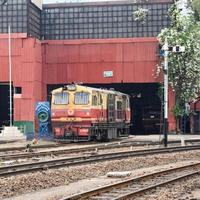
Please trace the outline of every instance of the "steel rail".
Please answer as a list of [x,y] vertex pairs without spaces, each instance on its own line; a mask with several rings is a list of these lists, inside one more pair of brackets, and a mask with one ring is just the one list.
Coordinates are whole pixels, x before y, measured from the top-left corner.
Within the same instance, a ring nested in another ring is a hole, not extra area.
[[[120,140],[118,141],[102,143],[98,144],[90,142],[91,143],[86,142],[82,143],[80,143],[80,146],[83,145],[91,145],[91,148],[94,147],[102,148],[107,147],[107,148],[119,145],[125,145],[130,143],[134,145],[135,146],[155,145],[158,145],[162,143],[155,141],[136,141],[126,140],[124,141]],[[33,149],[41,149],[50,147],[54,148],[59,147],[66,146],[66,144],[69,145],[69,143],[58,143],[54,144],[38,145],[33,145],[30,147]],[[26,148],[26,146],[22,146],[18,147],[10,147],[0,148],[0,152],[18,151],[25,150]],[[169,143],[180,143],[180,141],[169,141]],[[200,140],[193,140],[190,142],[200,142]],[[87,147],[79,147],[81,148],[85,148]],[[70,144],[72,144],[71,142]]]
[[[57,142],[59,143],[51,144],[31,145],[31,148],[34,149],[40,149],[52,147],[52,148],[56,147],[60,147],[65,146],[73,143],[67,142],[63,143],[61,142]],[[0,148],[0,152],[18,151],[21,151],[26,149],[26,146],[21,146],[17,147],[8,147]],[[101,145],[103,144],[97,144],[97,146],[109,145],[110,146],[115,145],[117,143],[122,143],[120,144],[130,142],[130,141],[114,141],[116,142],[111,142]],[[132,141],[131,142],[135,143],[135,145],[144,145],[148,143],[150,143],[150,141],[146,142]],[[89,142],[85,142],[83,143],[78,143],[81,145],[87,145],[89,144],[90,145],[95,143]],[[156,142],[156,144],[159,144],[159,142]],[[155,144],[153,141],[152,144]],[[198,143],[198,140],[197,141]],[[200,140],[199,141],[200,143]]]
[[[148,141],[144,142],[132,141],[118,141],[114,142],[101,144],[99,144],[94,145],[93,143],[91,147],[87,146],[88,147],[74,147],[71,149],[65,150],[66,151],[77,152],[85,150],[85,151],[90,150],[97,149],[95,148],[102,149],[106,148],[107,149],[115,147],[117,148],[118,146],[120,149],[121,145],[123,147],[132,145],[137,146],[153,145],[157,145],[161,143],[157,142],[152,142]],[[31,149],[40,149],[52,147],[53,148],[59,147],[66,146],[66,143],[61,143],[59,144],[51,144],[43,145],[31,146]],[[14,157],[19,154],[22,157],[20,158],[28,156],[28,154],[36,154],[41,152],[25,152],[27,153],[22,153],[10,154],[8,153],[1,155],[0,156],[1,159],[6,159],[6,157]],[[12,147],[0,148],[0,152],[18,151],[22,151],[28,149],[24,146],[22,147]],[[53,152],[53,153],[61,151],[62,152],[63,150],[56,150],[50,151],[48,150],[46,154],[44,153],[46,152],[42,151],[44,155],[48,154],[48,152]],[[88,143],[85,143],[81,145],[88,145]]]
[[[36,157],[56,155],[66,154],[73,153],[87,152],[87,151],[91,152],[97,150],[104,150],[117,148],[121,148],[135,146],[133,147],[140,146],[144,146],[147,144],[140,144],[133,142],[119,142],[115,143],[107,143],[103,145],[98,145],[85,147],[81,147],[75,148],[75,147],[68,149],[46,150],[48,151],[31,152],[17,153],[12,153],[0,155],[0,159],[2,160],[6,160],[22,158],[27,158]],[[152,145],[154,144],[150,144],[148,145]]]
[[[140,143],[133,141],[123,141],[121,142],[117,142],[109,143],[98,145],[89,146],[85,147],[81,147],[75,148],[75,147],[68,149],[63,149],[51,150],[35,152],[16,153],[12,153],[0,155],[0,160],[7,160],[16,159],[29,158],[47,156],[58,155],[74,153],[87,152],[93,152],[97,150],[105,150],[117,148],[134,147],[149,145],[147,146],[156,145],[160,144],[158,142],[152,143]],[[54,147],[60,147],[57,145],[55,146],[51,146]],[[39,145],[38,148],[40,148]],[[48,147],[50,146],[45,146]],[[24,147],[23,150],[25,149]]]
[[160,171],[151,173],[134,178],[130,178],[126,180],[111,184],[91,190],[77,194],[66,197],[64,197],[59,200],[70,200],[83,199],[81,200],[88,199],[86,200],[93,199],[120,200],[130,198],[139,194],[143,194],[146,192],[159,186],[163,186],[169,183],[171,183],[181,179],[195,175],[200,173],[200,162],[196,163],[194,163],[185,165],[180,167],[176,167],[165,170]]
[[[106,146],[108,147],[106,148],[112,148],[113,146],[117,146],[118,143],[119,145],[119,147],[123,145],[126,146],[127,143],[132,143],[132,145],[137,146],[154,145],[161,145],[161,142],[155,141],[139,141],[133,140],[135,141],[124,140],[126,141],[117,141],[101,144],[97,144],[96,147],[98,148],[102,148]],[[66,146],[66,144],[69,144],[69,142],[67,143],[60,143],[52,144],[36,145],[32,145],[31,148],[34,149],[40,149],[52,147],[53,148],[59,147]],[[26,149],[26,146],[22,146],[18,147],[10,147],[0,148],[0,152],[18,151],[22,151]],[[200,143],[200,139],[184,139],[185,143]],[[181,142],[181,140],[173,140],[175,141],[170,141],[167,143],[172,144],[180,144]],[[88,143],[83,143],[80,145],[88,145]],[[91,144],[90,142],[89,144]],[[7,155],[9,155],[8,153]]]
[[177,152],[193,150],[198,150],[200,149],[200,145],[194,145],[196,146],[176,147],[161,148],[155,149],[151,149],[132,151],[117,152],[104,154],[90,155],[83,156],[69,157],[62,158],[43,161],[27,163],[11,165],[7,166],[0,167],[0,176],[7,176],[21,173],[25,173],[29,172],[42,170],[52,168],[56,168],[66,166],[72,166],[103,161],[109,160],[122,159],[130,157],[134,157],[148,155]]

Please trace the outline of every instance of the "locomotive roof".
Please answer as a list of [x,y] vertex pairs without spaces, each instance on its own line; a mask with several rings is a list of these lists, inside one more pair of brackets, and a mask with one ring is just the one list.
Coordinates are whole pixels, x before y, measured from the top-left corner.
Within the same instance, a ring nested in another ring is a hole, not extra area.
[[[121,95],[129,96],[130,95],[121,92],[109,89],[97,88],[92,87],[88,86],[79,85],[77,84],[73,84],[80,89],[87,89],[91,91],[98,91],[106,93]],[[63,88],[65,87],[61,87],[59,88],[55,89],[52,91],[52,95],[54,93],[63,91]],[[68,86],[67,84],[66,86]]]

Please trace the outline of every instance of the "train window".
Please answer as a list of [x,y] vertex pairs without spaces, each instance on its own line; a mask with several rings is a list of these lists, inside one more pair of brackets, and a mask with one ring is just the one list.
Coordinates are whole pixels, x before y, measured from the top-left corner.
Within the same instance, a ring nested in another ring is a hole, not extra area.
[[122,110],[122,102],[121,101],[117,101],[117,110]]
[[108,94],[108,120],[109,122],[113,122],[115,118],[115,96],[112,94]]
[[54,104],[58,105],[62,105],[70,103],[69,102],[69,94],[65,92],[61,92],[63,93],[55,93],[54,96]]
[[93,106],[97,106],[97,97],[98,96],[94,95],[92,97],[92,104]]
[[121,101],[117,101],[117,119],[122,119],[122,102]]
[[122,102],[122,108],[124,111],[127,107],[127,101],[126,97],[123,97]]
[[99,104],[100,106],[103,102],[103,99],[101,94],[99,94]]
[[15,87],[14,90],[14,94],[22,94],[22,87]]
[[126,103],[127,107],[125,108],[130,108],[129,98],[127,98],[127,105]]
[[89,93],[83,92],[76,92],[74,96],[74,103],[77,104],[82,105],[90,103],[89,102]]

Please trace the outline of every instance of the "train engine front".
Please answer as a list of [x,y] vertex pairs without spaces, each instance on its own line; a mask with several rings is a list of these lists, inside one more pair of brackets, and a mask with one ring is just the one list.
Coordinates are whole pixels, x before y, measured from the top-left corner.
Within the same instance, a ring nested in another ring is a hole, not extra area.
[[85,141],[90,140],[89,135],[89,129],[91,125],[91,91],[85,87],[80,85],[76,85],[72,84],[52,91],[52,99],[51,104],[52,116],[51,121],[52,119],[52,126],[55,138],[60,139],[64,139],[72,141],[77,141],[81,140]]

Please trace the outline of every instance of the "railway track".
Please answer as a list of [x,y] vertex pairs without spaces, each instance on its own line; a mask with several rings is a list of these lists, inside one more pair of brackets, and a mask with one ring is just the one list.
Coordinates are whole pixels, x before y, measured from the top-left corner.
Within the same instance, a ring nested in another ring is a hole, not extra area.
[[[26,149],[26,148],[25,146],[22,146],[18,147],[8,147],[0,148],[0,152],[7,152],[18,151],[22,151]],[[32,146],[33,149],[40,149],[49,148],[53,148],[61,146],[64,146],[64,144],[48,144],[44,145],[44,144],[42,145]]]
[[[66,145],[68,146],[74,144],[74,143],[57,141],[57,143],[53,144],[34,145],[31,145],[31,149],[35,150],[48,148],[65,147]],[[26,146],[21,146],[17,147],[8,147],[0,148],[0,153],[6,152],[5,153],[9,152],[20,151],[24,151],[26,148]],[[115,145],[117,143],[127,143],[127,139],[126,141],[119,141],[106,143],[102,145],[97,144],[98,147],[99,146],[108,145],[106,144],[113,146],[111,145]],[[83,146],[96,144],[95,142],[82,142],[84,143],[79,143],[80,146]],[[141,142],[135,141],[137,142],[132,142],[136,145],[145,145],[151,142]],[[153,141],[152,144],[155,144]],[[157,144],[159,143],[157,142],[156,142]],[[77,144],[76,142],[75,144]],[[200,143],[200,140],[199,141]]]
[[[48,156],[54,156],[67,155],[75,153],[91,152],[92,153],[99,150],[104,150],[115,149],[119,148],[132,147],[132,149],[135,147],[146,146],[144,145],[153,146],[160,145],[160,143],[158,142],[144,142],[126,141],[118,141],[120,142],[115,142],[95,145],[83,147],[74,147],[66,149],[46,150],[38,151],[34,151],[37,149],[41,148],[41,147],[42,146],[31,147],[32,152],[13,152],[10,150],[21,150],[25,151],[24,147],[17,148],[11,149],[13,148],[7,148],[2,151],[10,151],[12,152],[7,152],[4,154],[0,154],[0,159],[1,161],[19,159],[32,158]],[[61,147],[58,145],[44,145],[42,148],[55,147]],[[174,141],[170,144],[175,144],[179,142]],[[195,141],[190,141],[190,143],[191,143]],[[1,153],[1,148],[0,151]]]
[[153,189],[160,186],[164,186],[170,183],[172,183],[181,179],[193,176],[193,175],[200,174],[200,162],[197,163],[189,164],[179,167],[172,168],[165,170],[160,171],[141,176],[134,178],[130,178],[127,180],[105,186],[92,190],[84,192],[74,195],[62,198],[61,200],[77,200],[75,199],[84,200],[117,200],[132,199],[140,195],[140,197],[145,194],[145,192],[151,191]]
[[75,153],[86,152],[93,152],[99,150],[103,150],[127,147],[135,146],[133,147],[143,146],[147,144],[145,143],[126,142],[117,142],[115,143],[108,143],[101,145],[96,145],[84,147],[80,147],[76,148],[76,147],[65,149],[60,149],[43,151],[39,151],[37,152],[32,149],[31,150],[33,151],[29,152],[21,152],[13,153],[13,152],[0,155],[0,160],[6,160],[17,159],[28,158],[37,157],[57,155],[67,155]]
[[175,147],[164,148],[150,149],[134,151],[127,151],[110,153],[104,154],[88,155],[84,156],[68,157],[62,158],[43,161],[18,164],[1,167],[0,168],[0,177],[3,176],[8,176],[22,173],[26,173],[35,171],[44,170],[51,168],[57,168],[65,166],[71,166],[84,164],[97,162],[109,160],[122,159],[130,157],[144,156],[147,155],[160,154],[173,152],[177,152],[194,150],[198,150],[200,149],[200,145],[194,145],[196,146]]

